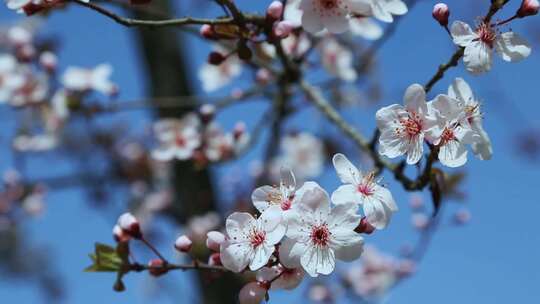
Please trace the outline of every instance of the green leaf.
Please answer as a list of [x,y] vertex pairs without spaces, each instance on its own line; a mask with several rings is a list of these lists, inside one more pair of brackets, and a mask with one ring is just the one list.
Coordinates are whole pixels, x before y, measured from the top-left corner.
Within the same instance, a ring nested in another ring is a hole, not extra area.
[[[97,243],[95,245],[95,250],[94,254],[89,255],[93,263],[93,264],[85,269],[86,272],[117,272],[124,268],[123,265],[129,264],[129,261],[127,257],[129,253],[129,249],[124,249],[118,250],[108,245]],[[125,250],[128,250],[126,254]],[[120,256],[119,251],[121,254]]]

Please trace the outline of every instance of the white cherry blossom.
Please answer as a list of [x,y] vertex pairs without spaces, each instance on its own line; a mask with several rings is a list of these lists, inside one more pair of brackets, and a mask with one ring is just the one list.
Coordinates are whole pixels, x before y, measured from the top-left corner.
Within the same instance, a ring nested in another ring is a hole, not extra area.
[[154,130],[158,141],[159,141],[159,147],[152,152],[152,156],[156,159],[162,161],[168,161],[173,159],[184,160],[191,158],[195,150],[200,146],[201,140],[198,128],[200,123],[198,117],[191,113],[180,120],[174,119],[166,119],[158,121],[154,126]]
[[101,64],[92,69],[77,67],[68,67],[64,73],[62,79],[62,83],[67,90],[78,92],[83,92],[93,90],[108,95],[114,95],[117,91],[117,86],[110,80],[113,70],[111,65],[107,64]]
[[280,242],[285,234],[287,228],[283,220],[283,215],[280,206],[271,206],[262,213],[260,217],[256,219],[248,213],[235,212],[228,217],[226,221],[226,229],[228,238],[221,244],[220,255],[222,264],[228,269],[234,272],[242,272],[249,264],[249,269],[253,271],[257,270],[265,266],[273,253],[275,249],[275,245]]
[[6,54],[0,54],[0,102],[6,102],[10,100],[15,92],[17,90],[22,87],[25,81],[25,78],[20,72],[19,66],[16,60],[13,56]]
[[393,15],[403,15],[407,13],[408,9],[406,5],[403,1],[399,0],[356,0],[357,4],[355,5],[355,9],[354,13],[359,15],[366,16],[373,16],[379,20],[385,22],[390,23],[394,21]]
[[343,46],[335,39],[329,36],[330,37],[325,38],[321,44],[322,63],[327,72],[345,81],[351,82],[357,79],[357,74],[354,65],[354,58],[351,50]]
[[280,168],[281,177],[279,187],[271,186],[268,185],[262,186],[254,190],[252,194],[252,200],[255,207],[261,212],[263,212],[271,206],[280,206],[283,211],[287,211],[291,209],[296,198],[296,180],[293,172],[288,168]]
[[[206,63],[200,68],[198,75],[203,87],[203,90],[207,92],[211,92],[219,89],[229,84],[233,79],[241,74],[242,66],[238,56],[233,54],[228,56],[221,64],[217,65]],[[214,50],[222,54],[226,54],[230,53],[230,50],[220,45],[215,45]]]
[[472,131],[468,124],[462,123],[465,118],[465,113],[464,104],[458,102],[445,95],[439,95],[431,104],[438,122],[438,126],[433,129],[435,139],[432,143],[439,147],[438,158],[442,164],[449,167],[458,167],[464,165],[467,160],[467,152],[466,145],[474,143],[479,135]]
[[482,125],[483,119],[480,102],[476,100],[471,88],[463,78],[456,78],[448,90],[448,96],[464,104],[465,117],[466,121],[470,126],[474,132],[478,134],[477,140],[472,143],[472,149],[475,156],[482,160],[487,160],[491,159],[493,152],[491,141],[486,131],[484,130]]
[[332,33],[343,33],[349,29],[349,17],[352,12],[356,11],[358,0],[300,0],[299,8],[302,12],[301,22],[305,30],[312,33],[317,33],[322,31],[325,29]]
[[286,268],[296,268],[301,266],[310,276],[315,277],[320,274],[329,275],[335,268],[335,260],[352,261],[361,255],[363,248],[363,238],[354,231],[361,219],[357,212],[357,205],[351,203],[339,205],[333,208],[330,207],[328,194],[321,187],[317,186],[304,193],[294,211],[294,216],[287,217],[288,228],[286,236],[280,247],[280,261]]
[[529,56],[531,52],[531,48],[527,42],[515,33],[511,31],[503,33],[499,33],[495,25],[483,23],[480,23],[474,31],[469,25],[461,21],[455,21],[451,27],[451,33],[455,44],[465,48],[464,53],[463,60],[468,71],[474,74],[480,74],[489,71],[492,65],[492,54],[494,49],[499,54],[504,61],[511,62],[517,62]]
[[426,95],[422,86],[418,84],[413,84],[406,90],[404,98],[404,106],[396,104],[385,107],[376,112],[377,125],[381,134],[379,140],[379,153],[390,158],[394,158],[406,154],[408,164],[415,164],[422,158],[423,150],[423,143],[426,136],[431,137],[430,130],[435,126],[435,119],[430,113],[426,101]]
[[302,23],[302,17],[303,13],[300,9],[300,4],[301,0],[288,0],[284,10],[284,14],[283,16],[284,20],[287,20],[293,23],[296,27],[300,27]]
[[349,161],[345,155],[341,154],[336,154],[333,158],[333,164],[340,179],[344,185],[340,186],[332,195],[332,202],[337,205],[349,203],[354,203],[362,206],[363,210],[368,222],[377,229],[382,229],[387,226],[393,213],[399,210],[390,191],[378,184],[373,173],[369,173],[364,175]]
[[291,168],[295,175],[296,179],[302,181],[311,178],[319,176],[323,169],[325,159],[323,143],[316,137],[309,133],[302,132],[302,133],[286,135],[282,140],[281,144],[281,148],[284,152],[282,157],[276,160],[275,163],[278,164],[277,168],[280,168],[284,164]]

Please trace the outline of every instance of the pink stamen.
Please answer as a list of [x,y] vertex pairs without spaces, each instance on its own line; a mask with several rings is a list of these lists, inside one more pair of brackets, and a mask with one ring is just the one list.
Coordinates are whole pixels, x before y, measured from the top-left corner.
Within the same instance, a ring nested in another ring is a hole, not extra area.
[[330,240],[330,236],[331,234],[326,224],[324,224],[319,226],[315,226],[312,228],[311,237],[313,244],[323,247],[327,246]]
[[255,248],[259,246],[264,242],[266,237],[266,233],[263,231],[261,231],[253,230],[250,237],[250,242],[253,248]]

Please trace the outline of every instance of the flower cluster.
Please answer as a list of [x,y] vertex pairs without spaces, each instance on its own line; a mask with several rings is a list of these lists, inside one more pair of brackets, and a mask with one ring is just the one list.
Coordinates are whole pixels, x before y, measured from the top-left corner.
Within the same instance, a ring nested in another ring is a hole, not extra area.
[[226,226],[227,236],[220,249],[221,261],[225,267],[235,272],[240,272],[247,268],[253,271],[258,270],[266,266],[287,269],[294,273],[301,268],[311,276],[327,275],[334,271],[336,260],[352,261],[361,255],[364,240],[356,230],[362,222],[362,217],[358,212],[358,205],[363,206],[365,216],[370,224],[380,229],[386,226],[393,212],[397,211],[397,207],[389,191],[377,184],[372,175],[363,176],[349,161],[343,154],[336,154],[334,158],[334,165],[341,180],[346,184],[335,191],[331,197],[317,183],[309,181],[298,187],[293,172],[286,168],[281,169],[281,180],[279,186],[262,186],[254,191],[252,197],[254,206],[262,213],[257,219],[248,213],[234,213],[227,218]]
[[249,136],[245,130],[245,125],[241,122],[237,123],[232,133],[225,133],[217,122],[213,119],[214,109],[212,105],[206,105],[201,107],[199,114],[189,113],[181,119],[164,119],[155,123],[154,130],[160,146],[154,150],[152,154],[155,159],[161,161],[169,161],[174,159],[181,160],[187,160],[192,159],[199,165],[203,166],[210,162],[215,162],[229,159],[239,154],[249,141]]
[[466,145],[471,145],[474,153],[480,159],[491,159],[492,149],[490,140],[482,125],[482,115],[479,102],[475,99],[469,86],[463,79],[457,78],[449,88],[448,95],[440,94],[433,100],[426,103],[426,95],[423,87],[417,84],[411,85],[407,90],[404,97],[404,106],[396,104],[382,108],[376,114],[377,125],[381,134],[379,141],[379,153],[391,158],[406,155],[408,164],[417,164],[423,156],[424,141],[437,148],[439,161],[444,165],[450,167],[458,167],[464,165],[467,160],[467,152]]
[[368,17],[372,16],[384,22],[393,22],[393,15],[402,15],[407,13],[407,6],[400,0],[300,0],[298,1],[291,1],[291,6],[296,6],[300,12],[295,14],[293,13],[291,18],[301,18],[301,24],[306,31],[313,33],[318,33],[324,30],[334,33],[342,33],[353,27],[352,23],[358,22],[358,17]]

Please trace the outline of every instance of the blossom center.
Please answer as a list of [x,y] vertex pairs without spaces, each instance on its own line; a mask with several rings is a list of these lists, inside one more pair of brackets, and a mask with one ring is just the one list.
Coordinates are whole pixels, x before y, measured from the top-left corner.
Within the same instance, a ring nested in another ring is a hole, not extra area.
[[[408,117],[400,120],[400,123],[402,127],[402,129],[408,137],[414,137],[421,133],[423,121],[417,113],[410,113]],[[398,132],[399,134],[399,129]]]
[[251,232],[250,238],[250,242],[253,248],[255,248],[259,246],[264,242],[266,237],[266,233],[263,231],[255,230]]
[[493,29],[491,25],[484,23],[483,23],[478,26],[476,32],[479,38],[478,39],[486,44],[492,49],[497,36],[497,34]]
[[330,236],[331,234],[326,224],[323,224],[319,226],[315,226],[312,228],[311,237],[313,244],[323,247],[327,246],[330,240]]
[[186,140],[183,136],[179,135],[177,135],[175,139],[175,144],[180,147],[182,147],[186,145]]
[[366,176],[364,177],[361,183],[358,187],[358,191],[364,195],[365,196],[369,196],[373,194],[374,192],[374,183],[375,175],[372,171]]
[[342,2],[339,0],[318,0],[319,4],[319,6],[325,9],[330,10],[335,8],[339,6],[339,2]]
[[441,136],[441,145],[443,145],[451,141],[456,139],[455,135],[453,130],[449,128],[445,128]]

